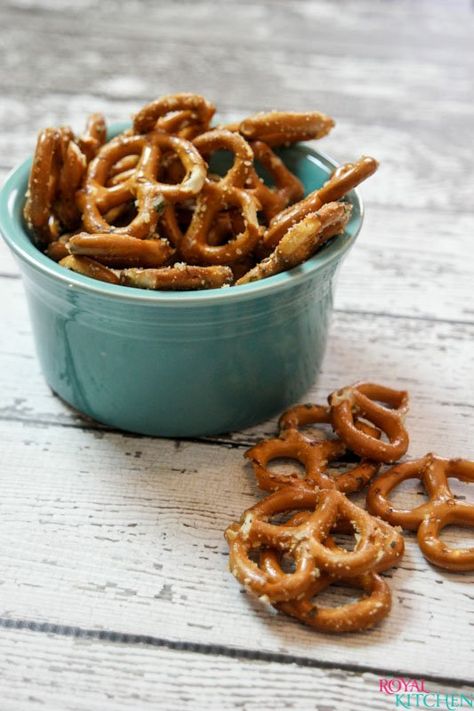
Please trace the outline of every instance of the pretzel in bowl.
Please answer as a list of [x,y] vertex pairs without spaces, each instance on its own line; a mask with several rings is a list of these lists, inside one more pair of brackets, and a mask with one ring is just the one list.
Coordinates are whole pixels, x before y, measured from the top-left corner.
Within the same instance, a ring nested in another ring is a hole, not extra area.
[[252,269],[237,280],[236,285],[248,284],[293,268],[304,262],[312,256],[319,247],[332,237],[342,232],[350,217],[352,207],[348,204],[334,202],[323,206],[318,212],[308,214],[299,222],[292,226],[277,245],[271,255],[260,262]]
[[[95,278],[137,288],[167,289],[212,288],[244,285],[292,268],[306,260],[332,238],[344,232],[351,207],[337,201],[377,167],[373,158],[340,167],[323,188],[304,199],[304,186],[279,153],[280,146],[324,137],[335,123],[322,112],[262,112],[227,126],[210,126],[216,107],[202,96],[186,92],[159,97],[138,111],[131,127],[108,141],[106,123],[101,113],[91,114],[84,132],[77,137],[69,127],[47,129],[39,135],[24,210],[25,222],[37,245],[62,266]],[[163,249],[160,257],[157,244],[137,246],[132,240],[168,240],[174,262],[198,268],[221,267],[232,270],[232,282],[228,283],[228,271],[199,271],[154,273],[144,270],[173,268]],[[225,160],[210,161],[215,152],[232,154],[233,163],[224,175],[217,174]],[[82,257],[95,261],[114,271],[114,276],[84,261]],[[117,269],[137,269],[124,275],[116,274]]]
[[326,183],[320,188],[311,193],[301,201],[281,212],[273,218],[263,237],[263,246],[269,250],[274,249],[289,229],[308,215],[317,211],[325,204],[339,200],[377,170],[378,164],[373,158],[363,157],[355,163],[346,164],[336,171]]
[[[404,391],[397,391],[377,384],[361,382],[334,392],[328,398],[331,409],[331,420],[335,431],[351,450],[361,456],[380,462],[390,463],[395,461],[406,453],[409,442],[408,433],[402,422],[408,408],[408,393]],[[368,420],[387,435],[389,442],[384,441],[358,429],[355,425],[354,419],[359,416]]]
[[[455,478],[465,482],[474,483],[474,462],[461,459],[443,459],[428,453],[424,458],[399,464],[388,470],[372,483],[367,493],[367,504],[369,511],[394,525],[399,525],[407,529],[417,531],[418,543],[423,554],[433,565],[453,571],[474,571],[474,547],[466,548],[454,548],[447,545],[439,538],[444,527],[452,524],[474,528],[474,504],[468,504],[456,498],[449,487],[448,478]],[[428,496],[427,502],[412,509],[398,509],[389,500],[390,493],[404,481],[411,479],[420,480]]]

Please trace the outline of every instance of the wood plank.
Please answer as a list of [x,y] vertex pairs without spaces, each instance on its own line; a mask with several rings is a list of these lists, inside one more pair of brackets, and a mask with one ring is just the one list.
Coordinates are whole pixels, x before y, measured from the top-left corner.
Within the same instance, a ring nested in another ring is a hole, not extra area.
[[[73,428],[2,422],[0,428],[4,463],[0,472],[2,496],[0,503],[0,567],[2,584],[0,618],[22,619],[151,636],[177,641],[269,652],[375,672],[382,668],[417,675],[446,675],[446,658],[456,658],[456,665],[448,669],[453,680],[472,680],[473,635],[467,631],[474,625],[473,574],[449,574],[428,566],[411,536],[407,538],[407,553],[401,566],[390,574],[394,595],[394,608],[384,624],[368,633],[345,635],[343,640],[317,634],[259,604],[244,593],[227,570],[227,548],[222,535],[226,526],[257,499],[255,484],[239,449],[220,447],[217,457],[215,445],[129,437],[116,433],[86,432]],[[468,536],[453,530],[449,537],[458,544]],[[469,495],[468,484],[459,488],[460,495]]]
[[[320,376],[306,398],[310,401],[322,401],[328,393],[346,383],[367,379],[403,386],[410,390],[412,398],[410,421],[414,454],[422,454],[435,447],[441,455],[462,456],[474,455],[473,445],[468,426],[474,414],[468,395],[474,391],[474,370],[472,344],[474,333],[472,324],[432,322],[422,320],[340,312],[335,314],[329,338],[328,350]],[[34,353],[26,305],[19,280],[0,279],[0,312],[5,335],[0,348],[3,366],[0,372],[0,414],[1,418],[79,426],[84,423],[80,416],[53,396],[43,380]],[[250,443],[263,434],[273,432],[276,423],[269,422],[247,431],[226,436],[225,441]]]
[[[337,709],[341,711],[370,708],[376,711],[384,711],[395,702],[378,692],[379,679],[376,675],[284,665],[273,662],[259,662],[177,651],[140,645],[118,645],[82,637],[76,638],[49,636],[28,631],[3,630],[0,639],[0,685],[3,711],[26,711],[42,705],[50,711],[122,711],[133,709],[171,711],[230,711],[241,709],[256,711],[270,708],[274,711],[286,711],[290,708],[306,711]],[[427,682],[427,688],[444,693],[472,695],[470,687]]]

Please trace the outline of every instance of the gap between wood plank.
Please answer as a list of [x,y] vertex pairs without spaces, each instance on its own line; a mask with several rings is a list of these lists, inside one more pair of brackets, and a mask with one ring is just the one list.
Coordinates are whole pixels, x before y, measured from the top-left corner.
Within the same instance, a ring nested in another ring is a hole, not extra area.
[[[367,665],[360,665],[344,663],[335,664],[327,661],[313,659],[303,656],[254,650],[244,650],[226,646],[174,640],[148,635],[126,633],[110,630],[100,630],[22,619],[0,618],[0,627],[5,629],[26,630],[43,634],[103,641],[119,644],[130,645],[139,645],[170,649],[176,651],[218,656],[235,659],[269,662],[287,665],[292,664],[303,667],[333,670],[341,670],[360,674],[369,673],[385,677],[402,676],[411,678],[413,672],[401,668],[397,669],[391,669]],[[423,680],[446,684],[454,687],[471,686],[474,679],[452,679],[452,677],[423,674]]]

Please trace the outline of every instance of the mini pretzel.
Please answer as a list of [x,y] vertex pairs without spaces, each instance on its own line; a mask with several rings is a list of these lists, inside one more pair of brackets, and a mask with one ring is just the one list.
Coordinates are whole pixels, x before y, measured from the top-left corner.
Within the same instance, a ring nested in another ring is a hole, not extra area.
[[182,263],[178,263],[173,266],[159,269],[124,269],[121,273],[121,283],[128,286],[158,290],[186,290],[219,288],[232,282],[233,276],[232,271],[229,267],[221,266],[210,266],[206,267],[192,266]]
[[[185,172],[183,180],[178,184],[170,184],[157,181],[153,174],[149,173],[147,165],[143,169],[137,168],[136,181],[140,186],[148,183],[148,187],[155,197],[163,196],[166,200],[173,202],[184,201],[197,195],[204,184],[207,173],[206,166],[196,147],[190,142],[183,138],[166,134],[155,133],[151,137],[151,142],[161,150],[172,150],[180,160]],[[158,167],[156,162],[155,173]]]
[[[373,627],[389,614],[391,607],[391,594],[389,586],[380,576],[373,572],[368,572],[361,576],[346,578],[341,578],[338,582],[352,588],[359,588],[367,594],[358,601],[334,607],[324,607],[313,601],[314,597],[336,582],[334,578],[324,574],[314,580],[306,592],[300,598],[274,604],[277,609],[322,632],[331,633],[338,633],[359,631]],[[264,551],[260,557],[260,565],[270,578],[276,582],[282,579],[284,574],[275,551]]]
[[[452,524],[474,528],[474,504],[463,503],[453,495],[448,482],[449,476],[465,482],[474,482],[474,462],[460,459],[442,459],[432,454],[428,454],[423,458],[394,466],[373,482],[369,489],[367,497],[367,505],[370,511],[393,524],[412,530],[417,530],[418,543],[423,554],[434,565],[453,571],[474,571],[474,547],[461,549],[449,547],[440,540],[440,533],[445,526]],[[402,482],[409,479],[419,479],[430,498],[426,503],[409,510],[395,508],[388,499],[389,494]]]
[[75,272],[85,275],[97,280],[114,284],[119,284],[120,281],[117,275],[110,269],[95,260],[82,256],[70,255],[58,261],[60,265]]
[[154,130],[158,120],[171,113],[178,112],[189,111],[190,115],[186,115],[187,125],[191,122],[206,126],[208,126],[215,111],[215,107],[201,96],[189,93],[180,93],[173,95],[164,96],[148,104],[137,113],[134,119],[133,128],[136,133],[142,134]]
[[59,131],[60,137],[58,148],[61,164],[57,189],[57,194],[54,201],[54,210],[62,224],[69,230],[77,228],[80,223],[81,215],[76,203],[76,194],[81,185],[86,168],[86,158],[75,141],[71,130],[63,126]]
[[[230,569],[236,578],[257,596],[267,596],[271,602],[290,600],[307,591],[314,578],[320,575],[315,571],[320,569],[334,576],[355,576],[367,572],[376,563],[378,555],[382,555],[386,539],[375,519],[351,502],[341,493],[333,489],[310,489],[301,485],[282,488],[243,513],[240,525],[231,525],[226,532],[229,548]],[[295,572],[285,574],[284,578],[275,582],[250,558],[250,551],[263,546],[291,554],[295,562]],[[356,532],[356,543],[353,551],[331,550],[323,544],[331,529],[339,518],[349,521]],[[271,524],[268,519],[278,514],[296,510],[310,510],[310,515],[300,525],[290,526]]]
[[200,153],[205,159],[217,150],[226,150],[231,152],[234,156],[234,162],[226,175],[221,178],[218,183],[221,187],[228,186],[243,187],[250,173],[252,167],[253,157],[253,153],[252,149],[245,139],[238,134],[222,129],[215,129],[200,135],[194,139],[193,143]]
[[326,203],[339,200],[377,170],[378,164],[372,157],[362,157],[358,162],[341,167],[320,189],[311,193],[301,201],[283,211],[273,218],[264,236],[264,244],[269,249],[274,248],[290,228],[310,213],[316,212]]
[[[212,264],[231,264],[237,262],[252,251],[256,245],[260,234],[257,216],[257,205],[254,198],[245,191],[239,188],[227,185],[223,187],[216,183],[207,180],[197,200],[196,207],[191,223],[180,242],[180,250],[185,260],[191,263]],[[237,235],[230,241],[222,245],[210,245],[207,240],[208,233],[217,213],[229,207],[235,207],[240,210],[244,223],[245,230]]]
[[[364,457],[380,462],[392,462],[404,455],[408,448],[409,441],[408,434],[403,424],[403,418],[408,408],[408,393],[404,391],[396,391],[383,386],[371,383],[359,383],[342,389],[331,394],[328,399],[331,409],[331,419],[335,431],[351,450]],[[370,421],[387,435],[389,442],[382,441],[355,427],[354,416],[361,416]],[[395,409],[390,409],[376,402],[376,400],[385,403]]]
[[127,266],[142,265],[152,267],[159,267],[168,262],[174,251],[166,240],[158,239],[151,239],[141,240],[129,235],[122,234],[100,233],[91,234],[85,233],[80,233],[70,237],[67,246],[71,254],[91,257],[100,262],[110,266]]
[[263,212],[269,220],[290,204],[304,197],[304,188],[300,180],[288,169],[284,163],[271,149],[267,144],[260,141],[254,141],[251,146],[255,159],[263,165],[275,183],[273,188],[267,186],[257,173],[254,167],[251,171],[249,185],[251,190],[260,204]]
[[271,146],[278,146],[295,142],[321,138],[328,134],[331,129],[335,124],[332,118],[319,112],[309,112],[305,113],[272,111],[267,113],[261,112],[242,121],[239,125],[239,130],[248,140],[260,140]]
[[236,285],[247,284],[268,277],[293,268],[307,260],[324,241],[335,235],[334,228],[338,231],[348,222],[351,212],[351,206],[347,204],[334,202],[323,206],[317,213],[310,213],[299,222],[291,227],[274,249],[271,255],[260,262],[246,274],[237,281]]
[[96,155],[101,146],[105,144],[106,140],[106,124],[104,116],[100,113],[95,113],[90,115],[87,122],[85,131],[77,140],[78,145],[82,152],[87,157],[87,161],[90,162]]

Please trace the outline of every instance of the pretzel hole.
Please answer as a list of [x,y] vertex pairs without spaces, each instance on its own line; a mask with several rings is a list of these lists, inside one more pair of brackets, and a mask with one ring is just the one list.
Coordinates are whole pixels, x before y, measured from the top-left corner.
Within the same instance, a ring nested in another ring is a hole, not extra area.
[[213,173],[217,176],[224,177],[233,166],[235,159],[235,154],[229,150],[220,149],[215,151],[206,158],[209,168],[209,173]]
[[337,522],[330,534],[335,545],[346,551],[353,551],[357,544],[357,532],[351,522],[344,520],[339,521],[341,522]]
[[283,525],[288,523],[296,514],[303,513],[307,513],[307,510],[295,509],[291,509],[293,510],[288,510],[280,513],[274,514],[269,520],[270,523],[274,525]]
[[420,481],[413,479],[409,479],[402,482],[388,494],[388,498],[394,509],[404,509],[409,510],[421,505],[429,501],[429,499]]
[[342,581],[340,582],[334,582],[324,590],[314,596],[311,601],[315,608],[322,607],[335,608],[354,603],[359,601],[366,595],[361,595],[361,590],[357,588],[352,587]]
[[449,486],[453,495],[456,499],[465,503],[472,504],[474,505],[474,482],[468,483],[455,478],[449,477],[448,482]]
[[266,468],[273,476],[296,476],[300,479],[304,479],[306,475],[306,470],[303,464],[299,460],[289,457],[277,457],[272,459],[267,463]]
[[447,547],[455,549],[467,549],[472,548],[474,552],[474,527],[468,526],[463,526],[456,523],[445,525],[445,527],[440,531],[440,539]]
[[105,213],[104,216],[112,227],[125,227],[131,223],[134,220],[138,213],[135,201],[131,201],[123,206],[117,206],[121,209],[112,209],[109,214]]

